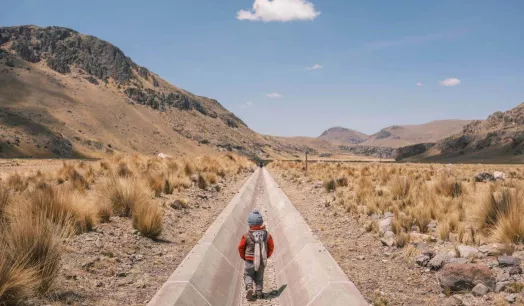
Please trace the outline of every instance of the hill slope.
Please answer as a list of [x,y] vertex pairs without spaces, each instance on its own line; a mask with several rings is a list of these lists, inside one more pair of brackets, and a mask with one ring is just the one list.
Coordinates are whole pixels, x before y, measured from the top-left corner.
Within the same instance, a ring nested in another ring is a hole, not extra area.
[[210,152],[214,150],[236,150],[265,156],[273,155],[278,146],[249,129],[244,123],[215,100],[195,95],[171,85],[147,69],[136,64],[116,47],[95,37],[81,34],[71,29],[56,27],[19,26],[0,28],[0,83],[7,86],[0,86],[0,157],[21,156],[58,156],[62,157],[83,156],[98,156],[110,154],[114,151],[129,152],[180,154]]
[[418,143],[424,143],[433,142],[461,131],[464,126],[470,122],[469,120],[441,120],[437,121],[433,121],[425,124],[415,125],[395,125],[383,129],[377,133],[372,135],[361,144],[371,146],[400,147]]
[[326,140],[333,142],[346,144],[350,143],[351,144],[357,144],[362,142],[366,140],[369,136],[363,133],[353,130],[341,127],[334,127],[327,130],[321,134],[322,135],[317,138],[321,139]]
[[461,132],[446,138],[439,141],[433,146],[423,153],[407,159],[406,160],[418,161],[422,160],[439,161],[457,161],[488,162],[524,162],[524,102],[516,107],[505,112],[496,112],[491,115],[485,120],[476,120],[466,125]]

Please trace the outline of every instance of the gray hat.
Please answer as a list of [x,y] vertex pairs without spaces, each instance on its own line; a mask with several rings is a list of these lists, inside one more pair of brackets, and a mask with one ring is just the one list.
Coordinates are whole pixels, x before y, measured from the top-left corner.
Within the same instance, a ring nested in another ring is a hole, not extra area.
[[248,216],[247,221],[248,225],[251,226],[262,225],[263,223],[263,218],[259,211],[255,208]]

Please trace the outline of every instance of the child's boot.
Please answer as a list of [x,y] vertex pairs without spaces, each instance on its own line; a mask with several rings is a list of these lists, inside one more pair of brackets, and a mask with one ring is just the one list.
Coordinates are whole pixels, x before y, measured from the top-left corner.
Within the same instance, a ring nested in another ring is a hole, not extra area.
[[246,299],[249,301],[254,301],[255,299],[254,294],[253,296],[254,291],[252,286],[253,285],[249,286],[250,285],[246,286]]
[[263,299],[265,296],[262,290],[257,290],[256,293],[256,298],[259,299]]

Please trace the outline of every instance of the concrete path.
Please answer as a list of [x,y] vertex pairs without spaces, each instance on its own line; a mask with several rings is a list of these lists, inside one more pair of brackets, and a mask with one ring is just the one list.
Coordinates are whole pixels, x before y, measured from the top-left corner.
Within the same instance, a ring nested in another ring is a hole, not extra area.
[[246,221],[247,214],[257,205],[261,205],[264,216],[275,242],[275,252],[270,262],[273,272],[269,268],[267,277],[275,275],[274,279],[268,279],[267,288],[275,286],[279,291],[276,299],[254,302],[260,305],[321,306],[355,305],[360,306],[369,305],[322,244],[312,233],[308,225],[270,175],[265,169],[257,169],[207,231],[201,239],[149,303],[149,306],[188,305],[210,305],[214,306],[233,305],[247,305],[242,300],[243,284],[243,271],[244,263],[238,255],[237,246],[242,235],[248,228]]

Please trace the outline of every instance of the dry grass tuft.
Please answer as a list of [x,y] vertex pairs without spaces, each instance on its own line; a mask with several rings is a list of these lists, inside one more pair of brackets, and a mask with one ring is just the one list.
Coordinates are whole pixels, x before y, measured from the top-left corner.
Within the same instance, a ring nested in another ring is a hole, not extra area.
[[407,197],[410,191],[411,187],[411,181],[406,177],[404,176],[400,177],[398,176],[391,180],[390,185],[390,190],[395,200],[396,199],[403,199]]
[[38,279],[36,270],[24,268],[26,264],[25,260],[12,260],[8,258],[10,257],[3,249],[0,253],[0,305],[11,306],[24,304],[21,304],[32,296],[38,285]]
[[119,177],[110,177],[101,186],[98,196],[100,202],[107,201],[110,205],[114,213],[120,216],[127,217],[131,217],[135,207],[139,207],[148,206],[151,199],[151,191],[138,179],[130,177],[125,178]]
[[144,236],[152,239],[156,239],[161,233],[163,229],[163,214],[161,208],[157,205],[153,203],[149,204],[135,207],[132,218],[133,222],[133,227],[141,232]]
[[208,183],[203,175],[201,173],[199,174],[198,175],[197,184],[199,188],[204,190],[207,189],[208,185]]
[[325,180],[323,184],[325,189],[328,192],[337,190],[336,189],[336,183],[334,179],[332,178]]
[[28,180],[17,173],[14,174],[10,175],[7,179],[7,183],[8,187],[17,192],[21,192],[27,189],[28,185]]

